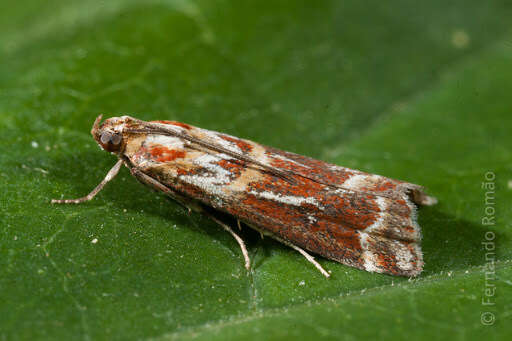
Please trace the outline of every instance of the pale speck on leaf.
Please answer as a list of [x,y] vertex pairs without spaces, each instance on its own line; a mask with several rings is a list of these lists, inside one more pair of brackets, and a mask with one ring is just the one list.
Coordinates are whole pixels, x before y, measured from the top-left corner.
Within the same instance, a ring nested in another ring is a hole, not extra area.
[[451,39],[453,46],[460,49],[460,48],[464,48],[468,46],[470,41],[469,35],[464,31],[462,30],[457,30],[453,32]]

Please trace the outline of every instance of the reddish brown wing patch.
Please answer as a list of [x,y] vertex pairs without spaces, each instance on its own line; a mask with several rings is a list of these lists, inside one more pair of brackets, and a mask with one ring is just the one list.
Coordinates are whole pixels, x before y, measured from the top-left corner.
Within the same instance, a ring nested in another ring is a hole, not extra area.
[[184,158],[186,154],[183,150],[177,150],[169,149],[163,146],[154,146],[150,148],[149,147],[149,152],[154,160],[158,162],[168,162],[176,160],[178,158]]
[[[354,192],[347,192],[342,195],[327,187],[320,188],[318,183],[306,179],[296,189],[283,179],[278,179],[267,176],[265,180],[251,184],[247,195],[235,206],[227,207],[228,212],[249,222],[257,222],[257,225],[294,244],[328,258],[333,259],[345,264],[367,270],[408,276],[420,273],[422,264],[421,253],[416,244],[419,234],[411,215],[410,209],[407,205],[398,203],[393,199],[379,199],[373,195],[364,195]],[[384,210],[381,206],[390,207],[396,206],[397,215],[392,211]],[[378,255],[382,258],[378,262],[374,255]]]
[[155,123],[168,124],[181,127],[185,129],[190,130],[191,128],[191,126],[187,124],[180,122],[176,121],[162,120],[159,120],[155,121],[150,121],[151,123]]
[[401,181],[338,166],[304,156],[270,147],[266,147],[266,153],[269,157],[274,167],[287,170],[301,176],[309,178],[319,183],[331,186],[349,189],[362,192],[367,192],[390,197],[394,197],[401,199],[400,193],[404,192],[407,186],[419,190],[420,186],[405,183]]
[[333,221],[323,219],[314,204],[303,203],[299,206],[291,205],[249,194],[236,205],[226,207],[227,211],[247,222],[265,230],[300,247],[324,256],[328,258],[337,260],[352,266],[358,266],[362,251],[357,231],[340,225]]
[[253,146],[249,143],[241,139],[226,135],[223,134],[218,136],[227,141],[234,143],[242,152],[247,153],[251,152],[253,148]]
[[355,173],[355,171],[349,170],[342,172],[330,169],[327,163],[304,156],[270,147],[265,147],[267,156],[269,157],[273,166],[278,168],[287,170],[304,177],[309,178],[319,183],[329,185],[338,186],[342,184]]

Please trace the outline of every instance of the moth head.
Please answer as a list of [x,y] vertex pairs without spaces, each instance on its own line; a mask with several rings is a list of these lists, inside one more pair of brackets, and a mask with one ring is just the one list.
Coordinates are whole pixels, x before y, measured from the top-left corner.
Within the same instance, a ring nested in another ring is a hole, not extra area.
[[123,132],[124,122],[123,118],[118,118],[116,117],[108,119],[100,125],[100,123],[103,115],[99,115],[96,119],[94,123],[92,128],[91,133],[95,139],[102,149],[112,153],[120,153],[123,149]]

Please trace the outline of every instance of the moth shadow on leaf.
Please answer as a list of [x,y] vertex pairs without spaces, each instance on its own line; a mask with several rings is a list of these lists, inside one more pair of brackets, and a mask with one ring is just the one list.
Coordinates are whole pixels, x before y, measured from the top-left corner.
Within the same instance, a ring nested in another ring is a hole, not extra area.
[[[425,263],[424,274],[431,274],[443,271],[463,270],[473,266],[480,266],[486,263],[485,255],[486,251],[482,242],[485,242],[485,232],[491,231],[483,226],[463,219],[459,219],[441,212],[435,207],[425,207],[419,210],[419,223],[422,229],[423,238],[422,241],[422,247]],[[498,242],[503,236],[494,230],[492,230],[495,234],[495,238]]]

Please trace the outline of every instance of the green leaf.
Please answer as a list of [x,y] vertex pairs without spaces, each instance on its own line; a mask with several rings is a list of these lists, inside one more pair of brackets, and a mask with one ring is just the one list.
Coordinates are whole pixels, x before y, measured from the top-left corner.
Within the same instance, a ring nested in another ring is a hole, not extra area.
[[[158,340],[219,339],[353,339],[362,337],[384,339],[503,339],[512,332],[509,322],[512,309],[512,174],[511,127],[512,89],[512,32],[509,25],[512,9],[510,1],[431,1],[419,4],[408,1],[271,1],[87,1],[30,1],[5,5],[0,15],[0,150],[0,303],[0,338],[5,339],[154,339]],[[410,280],[360,271],[320,258],[322,265],[333,272],[328,281],[295,251],[250,231],[243,231],[253,262],[252,272],[247,275],[237,243],[218,226],[138,184],[126,169],[92,201],[78,206],[51,206],[50,198],[77,197],[90,192],[116,160],[98,149],[88,131],[98,113],[133,115],[141,119],[173,119],[238,136],[346,166],[422,184],[440,203],[420,210],[426,268],[418,278]],[[481,322],[495,316],[490,326]]]

